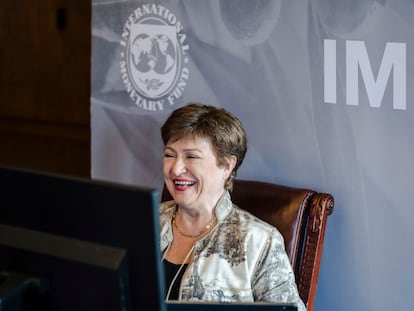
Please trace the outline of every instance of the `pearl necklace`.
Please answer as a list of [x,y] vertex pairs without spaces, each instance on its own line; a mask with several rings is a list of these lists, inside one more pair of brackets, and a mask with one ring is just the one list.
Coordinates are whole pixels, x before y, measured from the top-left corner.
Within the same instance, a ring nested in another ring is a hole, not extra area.
[[210,223],[203,229],[196,233],[192,234],[185,233],[181,231],[178,227],[176,223],[176,216],[177,210],[175,210],[172,216],[172,223],[175,228],[179,233],[181,235],[187,238],[197,238],[199,237],[210,229],[215,224],[217,220],[215,216]]

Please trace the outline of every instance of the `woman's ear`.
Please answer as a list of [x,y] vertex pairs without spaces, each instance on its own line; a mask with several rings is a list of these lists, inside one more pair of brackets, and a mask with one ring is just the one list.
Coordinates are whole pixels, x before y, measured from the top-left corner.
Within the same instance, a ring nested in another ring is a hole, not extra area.
[[230,175],[237,163],[237,157],[234,155],[230,155],[232,156],[227,157],[225,167],[225,179],[227,179]]

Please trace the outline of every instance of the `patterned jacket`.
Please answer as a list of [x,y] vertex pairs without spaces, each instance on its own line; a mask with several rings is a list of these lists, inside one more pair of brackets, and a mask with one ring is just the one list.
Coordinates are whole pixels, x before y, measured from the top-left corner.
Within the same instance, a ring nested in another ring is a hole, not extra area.
[[[182,279],[180,287],[180,294],[181,300],[230,302],[250,302],[255,301],[278,302],[297,302],[299,311],[306,311],[305,307],[299,296],[292,268],[285,250],[283,237],[277,229],[233,204],[229,193],[225,192],[215,208],[217,223],[216,227],[206,236],[195,243],[191,259]],[[176,206],[174,201],[162,202],[160,208],[161,243],[161,251],[165,252],[173,239],[171,222]]]

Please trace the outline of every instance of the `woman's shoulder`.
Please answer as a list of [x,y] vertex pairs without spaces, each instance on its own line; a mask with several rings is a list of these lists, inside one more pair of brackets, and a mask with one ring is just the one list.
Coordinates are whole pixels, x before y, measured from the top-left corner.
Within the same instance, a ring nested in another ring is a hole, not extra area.
[[274,235],[281,236],[280,232],[276,227],[269,223],[265,221],[248,211],[241,208],[234,204],[233,203],[234,208],[233,209],[233,217],[237,217],[242,227],[246,227],[247,230],[253,230],[256,232],[261,232],[267,235]]
[[245,245],[251,249],[261,249],[264,247],[268,247],[279,250],[284,250],[284,240],[283,236],[277,228],[261,219],[249,212],[236,206],[234,206],[231,213],[228,216],[223,223],[225,228],[224,231],[228,232],[227,236],[235,236],[239,241],[243,240]]

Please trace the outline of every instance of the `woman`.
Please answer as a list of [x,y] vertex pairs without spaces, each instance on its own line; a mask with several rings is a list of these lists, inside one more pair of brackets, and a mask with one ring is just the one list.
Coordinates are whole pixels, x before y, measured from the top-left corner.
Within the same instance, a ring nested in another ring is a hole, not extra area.
[[172,112],[160,130],[165,147],[163,165],[163,172],[166,186],[174,201],[163,202],[160,209],[161,225],[161,246],[166,274],[167,300],[189,300],[231,302],[250,302],[254,301],[281,302],[297,302],[300,311],[306,309],[298,294],[293,272],[285,250],[282,236],[276,228],[232,204],[230,193],[233,186],[233,181],[247,151],[247,137],[242,124],[237,118],[222,108],[197,104],[190,104]]

